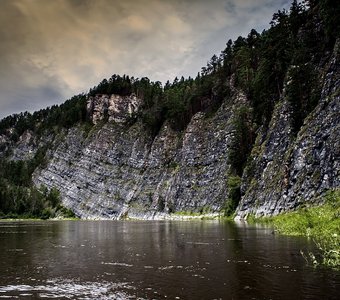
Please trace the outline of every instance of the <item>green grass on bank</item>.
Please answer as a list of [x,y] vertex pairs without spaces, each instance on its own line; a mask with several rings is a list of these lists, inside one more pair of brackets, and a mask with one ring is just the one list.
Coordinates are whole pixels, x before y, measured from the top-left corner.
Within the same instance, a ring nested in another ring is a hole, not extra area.
[[249,217],[248,222],[263,223],[273,225],[275,229],[278,233],[286,235],[305,236],[311,238],[317,246],[319,253],[305,253],[301,252],[307,262],[317,266],[322,265],[337,269],[340,269],[340,190],[330,191],[325,197],[325,201],[323,205],[315,207],[301,209],[297,211],[284,214],[272,217],[259,218]]

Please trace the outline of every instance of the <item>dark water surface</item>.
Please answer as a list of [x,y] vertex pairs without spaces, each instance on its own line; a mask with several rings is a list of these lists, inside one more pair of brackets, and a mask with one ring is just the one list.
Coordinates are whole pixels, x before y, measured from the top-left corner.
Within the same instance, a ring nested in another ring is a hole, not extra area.
[[193,221],[187,222],[163,221],[36,221],[32,222],[0,222],[0,299],[124,299],[340,299],[340,273],[330,270],[309,268],[300,254],[300,249],[306,250],[312,249],[312,245],[302,238],[285,237],[271,234],[271,229],[242,226],[224,222],[212,221]]

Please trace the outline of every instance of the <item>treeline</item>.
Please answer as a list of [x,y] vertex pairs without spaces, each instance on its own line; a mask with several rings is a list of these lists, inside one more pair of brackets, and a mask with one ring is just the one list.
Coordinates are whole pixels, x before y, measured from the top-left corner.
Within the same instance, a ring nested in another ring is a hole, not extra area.
[[26,112],[18,114],[14,114],[4,118],[0,122],[0,135],[7,135],[13,142],[17,142],[19,138],[25,131],[30,130],[37,134],[39,136],[52,130],[56,130],[57,131],[62,128],[69,128],[80,122],[88,122],[86,103],[87,97],[84,93],[73,97],[60,105],[54,105],[45,109],[42,109],[33,113]]
[[181,79],[175,78],[171,84],[169,80],[163,87],[161,82],[151,82],[148,78],[144,77],[140,79],[125,75],[121,76],[115,74],[109,80],[105,79],[89,91],[89,95],[93,96],[99,94],[110,94],[129,95],[133,93],[138,97],[143,99],[143,108],[140,116],[149,129],[155,134],[165,120],[169,120],[174,129],[179,130],[183,130],[189,122],[193,114],[199,111],[216,109],[226,95],[227,86],[222,92],[222,85],[215,81],[213,77],[208,75],[202,76],[199,73],[196,78]]
[[247,37],[240,37],[233,41],[229,40],[226,48],[218,55],[214,55],[202,69],[196,78],[175,78],[173,82],[167,82],[163,88],[160,82],[150,82],[149,78],[135,79],[134,77],[113,75],[109,80],[105,79],[97,86],[90,90],[89,95],[102,94],[114,94],[127,95],[134,93],[145,100],[145,105],[142,117],[146,124],[154,131],[166,120],[170,120],[175,129],[182,130],[189,122],[193,114],[199,111],[214,111],[226,99],[230,96],[229,79],[234,75],[235,86],[245,92],[251,104],[252,121],[257,126],[267,126],[271,118],[275,103],[282,97],[287,74],[290,78],[290,85],[286,90],[287,96],[292,105],[294,112],[293,128],[296,134],[302,124],[302,120],[313,110],[316,105],[320,95],[319,75],[316,69],[325,53],[333,48],[336,38],[339,34],[339,19],[333,16],[339,16],[339,6],[334,6],[330,0],[304,1],[300,3],[294,0],[289,10],[281,10],[274,14],[270,28],[260,33],[253,29]]
[[[289,11],[283,10],[274,14],[271,23],[271,27],[260,34],[253,29],[246,38],[240,36],[235,42],[229,41],[226,48],[218,59],[225,71],[230,75],[235,74],[235,85],[247,93],[248,98],[251,102],[254,123],[258,126],[262,125],[267,126],[271,118],[275,103],[281,99],[284,88],[284,84],[287,80],[290,84],[286,91],[286,95],[291,103],[295,112],[293,121],[294,131],[298,132],[301,122],[313,109],[316,105],[320,95],[320,88],[316,69],[324,55],[333,48],[336,36],[340,33],[336,31],[329,32],[324,25],[328,22],[328,16],[333,13],[329,1],[307,1],[300,3],[293,1]],[[326,6],[329,12],[326,13]]]

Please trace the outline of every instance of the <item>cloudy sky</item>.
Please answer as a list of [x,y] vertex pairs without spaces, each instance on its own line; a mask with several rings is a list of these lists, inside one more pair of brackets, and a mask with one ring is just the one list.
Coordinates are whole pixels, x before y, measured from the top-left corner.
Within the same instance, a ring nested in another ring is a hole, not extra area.
[[152,80],[173,80],[175,76],[195,76],[214,53],[218,54],[225,48],[225,44],[229,38],[234,39],[240,35],[246,36],[253,27],[259,31],[268,28],[273,13],[280,9],[289,7],[291,0],[122,0],[0,0],[0,118],[10,114],[27,110],[32,111],[52,105],[61,103],[75,94],[86,92],[104,78],[108,78],[113,74],[126,74],[137,77],[147,76]]

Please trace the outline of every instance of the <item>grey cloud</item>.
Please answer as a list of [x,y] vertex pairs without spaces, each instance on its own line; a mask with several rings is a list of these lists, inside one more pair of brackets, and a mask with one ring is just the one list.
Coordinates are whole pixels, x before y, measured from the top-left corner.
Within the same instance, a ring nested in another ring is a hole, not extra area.
[[212,55],[221,51],[230,37],[234,39],[239,35],[246,35],[253,27],[260,30],[267,27],[273,13],[283,6],[287,6],[288,1],[266,0],[175,0],[171,1],[159,0],[128,0],[122,1],[102,0],[0,0],[0,118],[7,114],[21,110],[33,110],[55,103],[59,103],[75,94],[86,91],[105,77],[109,77],[114,73],[127,74],[139,77],[146,76],[153,80],[165,81],[176,76],[194,76]]
[[4,117],[5,116],[15,113],[18,113],[26,111],[33,111],[50,106],[64,99],[58,87],[45,85],[44,87],[31,88],[25,91],[11,92],[6,92],[2,93],[2,99],[6,99],[8,101],[0,101],[0,110]]

